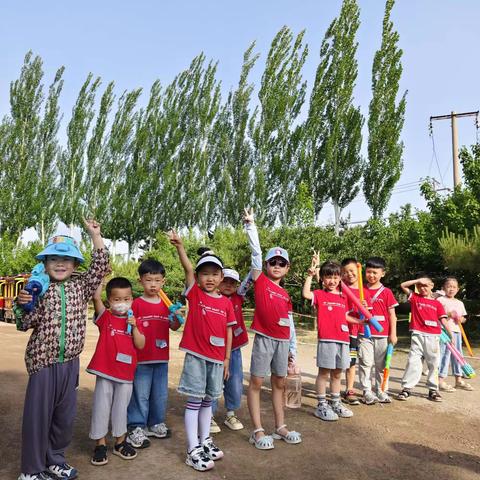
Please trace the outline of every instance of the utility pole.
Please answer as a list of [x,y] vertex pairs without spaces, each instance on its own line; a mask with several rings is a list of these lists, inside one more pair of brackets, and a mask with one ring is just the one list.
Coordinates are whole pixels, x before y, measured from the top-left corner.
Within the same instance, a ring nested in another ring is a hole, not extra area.
[[458,135],[456,118],[468,117],[473,116],[478,117],[479,111],[459,113],[452,111],[450,115],[432,116],[430,118],[430,124],[435,120],[444,120],[449,119],[451,120],[452,142],[453,173],[453,177],[454,187],[458,186],[461,182],[460,177],[460,173],[458,153]]

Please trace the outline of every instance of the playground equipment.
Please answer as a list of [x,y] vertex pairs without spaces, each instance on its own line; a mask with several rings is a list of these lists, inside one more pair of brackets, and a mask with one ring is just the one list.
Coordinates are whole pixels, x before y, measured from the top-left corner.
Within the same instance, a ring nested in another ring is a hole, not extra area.
[[443,326],[442,328],[442,332],[440,337],[440,341],[445,344],[448,349],[450,350],[451,354],[457,361],[460,365],[463,372],[467,378],[472,378],[476,376],[476,374],[472,366],[466,362],[465,358],[463,357],[462,353],[457,350],[452,343],[450,337]]
[[15,316],[13,310],[13,303],[20,290],[23,289],[31,274],[20,274],[13,276],[0,277],[0,320],[9,323],[15,323]]
[[[357,272],[358,284],[360,301],[363,305],[364,300],[363,279],[362,264],[359,262],[357,262]],[[371,338],[371,331],[369,326],[366,322],[364,325],[364,334],[365,338]],[[361,315],[360,319],[363,319],[363,315]]]
[[169,318],[171,324],[176,318],[181,326],[185,321],[183,317],[178,311],[184,306],[179,302],[173,304],[171,301],[162,289],[159,290],[159,295],[161,299],[165,304],[170,311]]
[[364,316],[365,320],[369,322],[379,332],[383,332],[383,327],[361,303],[360,301],[350,289],[344,282],[341,282],[342,293],[344,293],[349,300],[354,304],[360,313]]
[[385,365],[383,373],[383,378],[381,388],[382,391],[385,392],[389,375],[390,365],[391,367],[391,362],[394,350],[394,345],[390,343],[389,342],[386,353]]

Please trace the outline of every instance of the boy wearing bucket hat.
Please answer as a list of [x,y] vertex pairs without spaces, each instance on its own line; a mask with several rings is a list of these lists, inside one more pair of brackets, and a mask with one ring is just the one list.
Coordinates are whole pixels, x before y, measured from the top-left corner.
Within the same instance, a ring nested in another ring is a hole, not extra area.
[[46,272],[50,278],[50,285],[31,312],[25,313],[20,306],[29,303],[33,298],[24,290],[20,291],[15,309],[18,329],[24,331],[33,328],[26,350],[25,359],[29,376],[23,412],[21,474],[18,480],[69,479],[77,478],[77,470],[65,462],[65,450],[71,440],[75,414],[79,372],[79,356],[84,346],[86,325],[87,305],[109,268],[109,257],[101,236],[99,224],[93,221],[85,221],[85,227],[93,242],[94,249],[91,264],[88,270],[75,278],[71,278],[73,271],[84,259],[74,239],[66,236],[57,236],[50,239],[46,247],[36,258],[44,262]]
[[[253,210],[245,210],[244,221],[252,254],[252,278],[255,283],[254,287],[255,297],[255,311],[251,329],[255,334],[254,344],[252,348],[251,365],[250,371],[251,375],[247,394],[248,406],[254,429],[249,439],[250,443],[260,450],[268,450],[274,448],[274,439],[283,440],[289,444],[297,444],[302,442],[301,434],[295,431],[289,431],[284,423],[284,387],[291,348],[290,343],[293,329],[292,312],[293,308],[288,292],[280,286],[281,280],[287,275],[290,266],[288,252],[280,247],[275,247],[269,250],[265,258],[266,273],[262,272],[262,254],[257,231],[254,222]],[[260,398],[260,393],[264,378],[271,373],[272,399],[276,427],[273,435],[266,435],[261,423]]]
[[[241,348],[248,344],[248,335],[243,316],[242,309],[246,294],[251,284],[251,273],[248,273],[240,285],[240,278],[239,274],[236,270],[229,268],[223,268],[223,279],[219,286],[219,290],[221,294],[229,298],[233,305],[237,323],[233,329],[232,347],[229,368],[229,377],[224,383],[223,395],[227,412],[224,424],[229,428],[235,431],[245,428],[239,419],[234,412],[240,408],[243,389],[243,369]],[[211,434],[220,432],[220,428],[217,424],[212,415],[212,420],[210,430]],[[215,415],[218,405],[217,399],[212,404],[213,415]]]

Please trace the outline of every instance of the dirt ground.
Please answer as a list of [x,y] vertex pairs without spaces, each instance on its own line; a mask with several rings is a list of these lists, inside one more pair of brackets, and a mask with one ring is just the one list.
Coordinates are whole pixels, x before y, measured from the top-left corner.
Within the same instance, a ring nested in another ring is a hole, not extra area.
[[[476,392],[457,392],[444,395],[444,402],[440,404],[426,401],[423,380],[416,390],[417,394],[404,403],[395,401],[392,405],[354,406],[354,417],[331,423],[322,422],[312,415],[315,399],[315,337],[310,333],[299,333],[299,360],[303,375],[303,404],[301,409],[287,411],[286,420],[290,427],[302,433],[303,443],[294,447],[277,440],[274,450],[262,452],[248,444],[250,425],[245,396],[239,414],[247,428],[234,433],[225,427],[215,440],[225,452],[225,458],[217,462],[214,470],[201,474],[185,466],[185,438],[183,427],[184,400],[176,391],[184,355],[176,349],[181,335],[173,333],[169,379],[170,395],[167,423],[174,433],[171,438],[163,440],[154,439],[150,448],[141,451],[135,460],[128,462],[109,454],[109,463],[102,467],[91,467],[89,460],[93,445],[88,437],[94,377],[84,372],[95,346],[97,335],[95,327],[89,325],[86,347],[81,357],[81,372],[77,419],[73,441],[68,451],[68,461],[79,470],[81,479],[111,480],[159,478],[163,479],[267,479],[274,478],[331,479],[344,478],[367,479],[478,479],[480,474],[480,380],[472,379]],[[23,359],[28,334],[17,332],[13,325],[0,323],[0,452],[0,480],[14,480],[19,473],[21,418],[27,377]],[[406,350],[395,352],[391,374],[391,391],[398,392],[400,379],[406,362]],[[262,411],[266,431],[272,431],[273,422],[268,385],[263,394]],[[250,349],[243,350],[244,371],[248,372]],[[474,358],[471,365],[480,370],[480,360]],[[221,420],[223,412],[221,407],[217,420]],[[245,383],[249,380],[246,372]]]

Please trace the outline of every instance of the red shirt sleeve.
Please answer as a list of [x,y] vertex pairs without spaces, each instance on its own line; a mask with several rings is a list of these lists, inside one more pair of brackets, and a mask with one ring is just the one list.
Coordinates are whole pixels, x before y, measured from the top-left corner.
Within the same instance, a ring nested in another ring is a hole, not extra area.
[[234,310],[233,305],[229,300],[227,303],[227,308],[226,312],[227,316],[227,326],[232,326],[237,324],[237,323]]
[[445,311],[444,307],[441,303],[437,301],[437,309],[438,319],[440,319],[446,317],[447,317],[447,315]]

